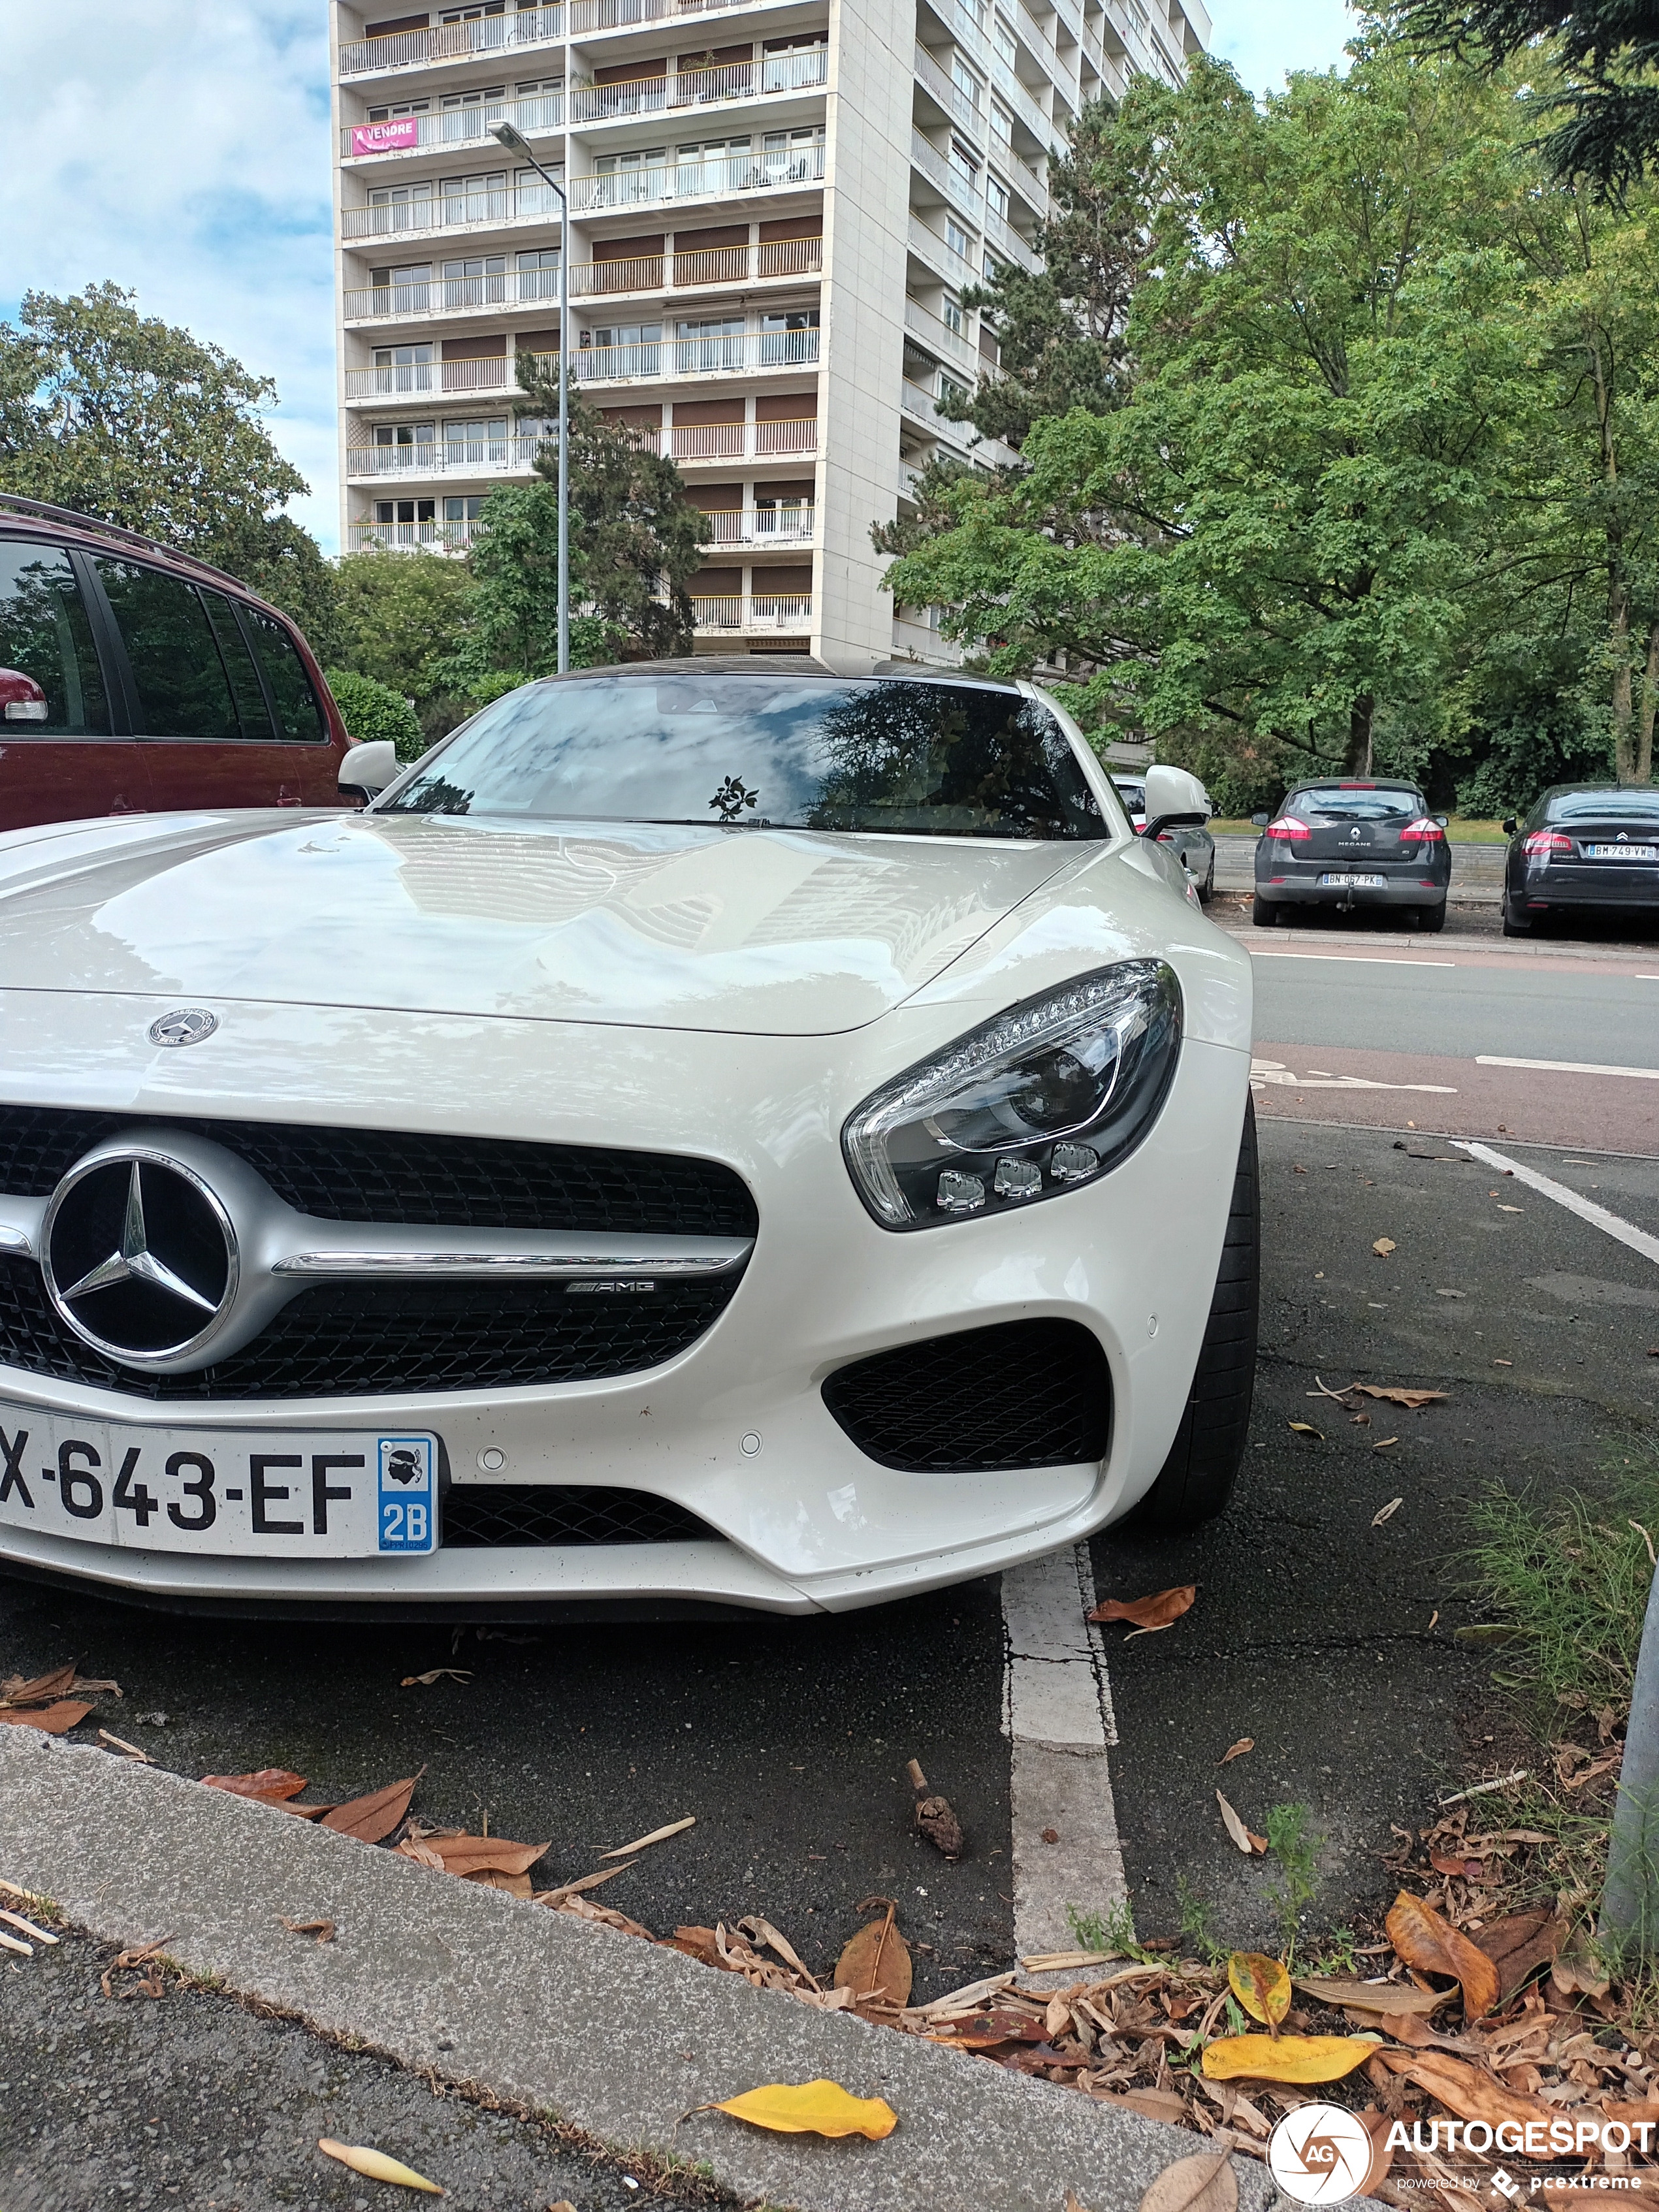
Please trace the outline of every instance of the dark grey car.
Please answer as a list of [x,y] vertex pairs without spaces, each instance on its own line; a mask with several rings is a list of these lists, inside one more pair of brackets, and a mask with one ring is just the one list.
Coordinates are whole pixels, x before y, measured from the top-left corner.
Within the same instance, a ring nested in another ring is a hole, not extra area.
[[1263,832],[1255,850],[1253,919],[1256,927],[1272,927],[1300,905],[1346,909],[1389,909],[1419,930],[1433,933],[1443,927],[1450,871],[1446,816],[1430,816],[1422,792],[1408,781],[1330,778],[1308,781],[1288,793],[1278,815],[1256,814],[1252,820]]
[[1551,787],[1540,797],[1522,824],[1510,817],[1502,825],[1511,836],[1506,859],[1503,927],[1505,936],[1524,935],[1583,909],[1634,908],[1659,916],[1659,790],[1646,787],[1581,784]]

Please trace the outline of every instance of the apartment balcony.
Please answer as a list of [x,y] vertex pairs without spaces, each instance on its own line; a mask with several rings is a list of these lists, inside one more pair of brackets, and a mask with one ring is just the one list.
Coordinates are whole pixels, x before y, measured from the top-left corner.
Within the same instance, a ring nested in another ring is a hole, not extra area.
[[459,152],[471,145],[489,152],[493,159],[501,159],[501,149],[492,135],[496,123],[511,122],[527,137],[557,132],[565,128],[565,97],[560,94],[542,94],[459,109],[446,109],[380,122],[343,125],[340,136],[340,156],[349,160],[408,155],[422,152]]
[[913,211],[908,222],[908,244],[910,252],[955,289],[981,282],[981,271],[954,250],[940,234]]
[[814,601],[811,593],[765,594],[754,593],[695,597],[691,600],[696,635],[701,637],[761,633],[804,634],[811,631]]
[[373,240],[398,240],[441,233],[510,228],[520,223],[544,225],[561,221],[557,198],[549,185],[538,182],[506,188],[468,191],[441,186],[417,199],[408,199],[394,204],[342,209],[341,235],[348,242]]
[[471,520],[428,520],[406,523],[353,522],[347,530],[349,551],[429,550],[441,552],[464,552],[471,543],[476,525]]
[[1005,220],[988,208],[985,212],[983,227],[986,243],[995,256],[1033,271],[1039,267],[1038,257],[1024,239]]
[[908,298],[904,307],[904,325],[925,344],[952,363],[971,385],[985,364],[969,339]]
[[507,472],[523,474],[532,471],[538,454],[544,446],[557,446],[543,436],[510,436],[453,441],[439,439],[408,445],[348,447],[344,459],[349,479],[408,482],[448,477],[479,477]]
[[913,66],[916,81],[945,113],[982,140],[986,121],[983,105],[975,105],[924,46],[917,44],[914,51]]
[[742,548],[756,550],[790,550],[814,544],[816,538],[816,509],[811,504],[787,507],[765,507],[706,512],[706,519],[712,528],[708,545],[714,550]]
[[514,13],[342,42],[338,72],[343,78],[372,73],[405,70],[476,57],[507,56],[562,42],[566,34],[564,6],[523,7]]
[[[792,370],[817,367],[820,351],[818,330],[746,332],[682,339],[647,340],[612,346],[582,346],[570,355],[570,379],[576,385],[667,383],[777,369]],[[503,355],[486,360],[403,365],[347,372],[347,398],[437,396],[446,393],[507,391],[516,386],[516,365]],[[558,355],[538,352],[534,357],[550,380],[557,378]]]
[[770,94],[822,88],[827,83],[828,46],[692,70],[667,69],[663,72],[605,85],[572,88],[568,99],[569,122],[574,125],[614,119],[681,112],[692,109],[721,106]]
[[954,207],[965,221],[976,228],[982,223],[985,210],[982,190],[929,143],[921,132],[912,128],[910,157],[914,167],[932,183],[944,199]]
[[737,156],[593,173],[572,179],[569,187],[572,212],[585,213],[781,191],[823,182],[825,173],[825,147],[821,141],[810,148],[775,152],[766,150]]
[[682,465],[785,458],[816,458],[819,451],[819,422],[815,416],[784,421],[666,426],[658,431],[644,430],[636,433],[641,443]]
[[364,288],[348,287],[343,293],[343,315],[347,324],[400,321],[496,312],[505,307],[535,306],[538,310],[556,312],[559,295],[557,267],[525,271],[505,270],[475,276],[432,278]]

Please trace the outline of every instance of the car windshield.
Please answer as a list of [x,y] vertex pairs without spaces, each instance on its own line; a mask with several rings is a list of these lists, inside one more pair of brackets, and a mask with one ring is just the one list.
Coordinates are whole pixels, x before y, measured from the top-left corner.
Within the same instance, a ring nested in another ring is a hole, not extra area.
[[1304,789],[1294,793],[1285,803],[1285,813],[1309,822],[1352,821],[1389,823],[1407,821],[1425,812],[1425,803],[1420,795],[1413,791],[1363,786],[1334,785]]
[[1611,788],[1597,792],[1583,791],[1556,795],[1547,802],[1547,820],[1564,822],[1611,819],[1637,821],[1645,823],[1659,823],[1659,791]]
[[1113,834],[1064,732],[1042,704],[1009,690],[939,682],[678,672],[544,682],[506,696],[457,732],[380,810],[392,813],[468,814],[533,819],[605,820],[1037,840],[1104,838]]

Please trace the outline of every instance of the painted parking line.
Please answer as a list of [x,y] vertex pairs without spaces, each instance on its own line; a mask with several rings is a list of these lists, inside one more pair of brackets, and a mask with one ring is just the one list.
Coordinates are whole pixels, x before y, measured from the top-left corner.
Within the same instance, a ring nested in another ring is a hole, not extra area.
[[1453,1140],[1458,1148],[1474,1158],[1514,1177],[1650,1261],[1659,1265],[1659,1239],[1567,1186],[1563,1185],[1481,1143]]
[[[1127,1902],[1127,1892],[1107,1754],[1117,1739],[1101,1632],[1085,1621],[1096,1601],[1091,1553],[1086,1543],[1009,1570],[1000,1577],[1006,1653],[1004,1731],[1011,1743],[1014,1948],[1020,1959],[1077,1948],[1066,1907],[1105,1915]],[[1043,1985],[1057,1977],[1040,1972],[1030,1978]]]
[[1569,1073],[1581,1074],[1627,1077],[1640,1079],[1659,1080],[1659,1069],[1597,1064],[1565,1062],[1552,1060],[1483,1054],[1475,1056],[1477,1065],[1545,1072]]
[[1297,1077],[1281,1062],[1252,1057],[1249,1079],[1254,1091],[1269,1085],[1300,1090],[1358,1090],[1408,1091],[1449,1096],[1457,1096],[1455,1086],[1423,1083],[1394,1083],[1349,1074],[1334,1074],[1326,1071],[1310,1070],[1306,1076]]

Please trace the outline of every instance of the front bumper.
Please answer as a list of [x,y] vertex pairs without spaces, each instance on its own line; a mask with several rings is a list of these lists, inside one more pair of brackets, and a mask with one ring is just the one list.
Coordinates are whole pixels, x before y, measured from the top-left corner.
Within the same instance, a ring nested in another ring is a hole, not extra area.
[[[750,1182],[761,1218],[755,1254],[731,1303],[703,1337],[676,1359],[636,1376],[544,1388],[325,1400],[154,1401],[0,1367],[0,1398],[24,1406],[175,1428],[430,1428],[441,1436],[453,1481],[606,1485],[673,1499],[715,1532],[709,1542],[441,1550],[429,1558],[295,1561],[145,1552],[0,1527],[0,1562],[179,1607],[355,1611],[427,1608],[471,1618],[581,1601],[657,1607],[699,1601],[787,1613],[846,1609],[978,1576],[1076,1540],[1130,1509],[1156,1476],[1173,1438],[1196,1362],[1216,1275],[1248,1084],[1248,1054],[1188,1036],[1165,1108],[1144,1145],[1101,1182],[1018,1212],[903,1236],[880,1231],[859,1203],[839,1152],[847,1094],[860,1095],[875,1041],[567,1029],[561,1042],[555,1127],[545,1060],[510,1022],[403,1016],[381,1029],[378,1057],[363,1054],[362,1023],[344,1011],[246,1007],[217,1069],[222,1094],[167,1097],[192,1073],[161,1054],[138,1091],[83,1103],[149,1115],[241,1111],[257,1072],[270,1114],[386,1127],[386,1098],[401,1080],[422,1098],[427,1126],[477,1128],[479,1099],[489,1099],[494,1134],[615,1145],[617,1097],[651,1100],[650,1146],[724,1158]],[[996,1322],[1048,1316],[1081,1322],[1103,1346],[1114,1392],[1110,1443],[1101,1462],[972,1474],[899,1474],[864,1456],[826,1410],[820,1386],[834,1370],[878,1350]],[[940,1042],[940,1009],[904,1008],[878,1042],[884,1073],[908,1054]],[[17,994],[9,1011],[14,1066],[40,1014]],[[282,1069],[328,1068],[327,1099],[306,1095]],[[59,1000],[53,1060],[66,1044]]]

